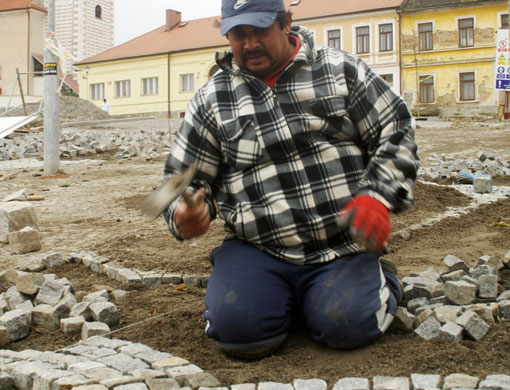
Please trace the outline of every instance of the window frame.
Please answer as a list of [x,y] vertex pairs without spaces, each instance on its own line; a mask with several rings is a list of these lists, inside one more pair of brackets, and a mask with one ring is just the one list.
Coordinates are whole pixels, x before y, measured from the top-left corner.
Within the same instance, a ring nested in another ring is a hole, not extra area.
[[[382,52],[392,52],[394,49],[393,36],[394,38],[394,28],[393,23],[383,23],[378,25],[379,39],[379,51]],[[391,27],[391,31],[389,32],[383,32],[382,29],[384,27],[389,27],[387,26]],[[389,48],[387,48],[383,49],[383,42],[385,42],[385,44],[389,45]]]
[[[459,92],[458,96],[459,102],[475,102],[477,98],[476,83],[476,71],[459,71],[457,76]],[[465,98],[464,96],[466,89],[467,84],[472,85],[472,98]],[[472,79],[468,80],[462,80],[462,77],[466,75],[472,75]]]
[[[342,49],[342,30],[339,28],[332,28],[326,30],[326,36],[327,42],[326,42],[328,47],[333,48],[340,50]],[[330,42],[333,40],[338,42],[338,46],[339,47],[330,45]],[[332,38],[330,37],[330,33],[338,33],[338,38]]]
[[[194,73],[184,73],[179,75],[179,82],[180,92],[183,93],[190,93],[194,92],[195,85],[194,80]],[[189,87],[189,89],[185,89],[185,87]],[[186,86],[185,83],[185,77],[186,79]],[[187,84],[191,84],[192,85],[187,85]]]
[[[117,98],[127,98],[131,97],[131,80],[127,79],[123,80],[118,80],[114,82],[114,97]],[[120,91],[119,89],[120,86]]]
[[[426,22],[417,23],[418,37],[418,51],[429,51],[433,50],[434,46],[433,34],[434,32],[434,26],[433,22],[428,21]],[[421,28],[426,26],[430,26],[430,31],[422,31]],[[425,42],[425,45],[422,45],[422,42]]]
[[[354,28],[356,33],[355,35],[356,39],[356,54],[361,55],[370,53],[370,26],[366,25],[362,26],[358,26]],[[367,33],[365,34],[360,34],[360,31],[366,29]],[[360,46],[362,46],[361,49],[365,51],[360,51]]]
[[95,18],[100,19],[102,19],[102,7],[98,4],[96,4],[95,9]]
[[[89,92],[90,100],[103,100],[105,95],[105,91],[104,86],[105,88],[105,83],[103,82],[101,83],[91,83],[89,86]],[[96,92],[100,92],[97,95]],[[99,89],[98,91],[96,90]]]
[[[458,38],[458,48],[466,48],[475,46],[475,39],[474,35],[475,25],[475,21],[474,17],[461,17],[457,18]],[[466,21],[471,21],[471,26],[467,27],[461,27],[461,23]],[[463,40],[467,41],[463,45]],[[462,36],[465,34],[467,36]]]
[[[419,89],[419,93],[418,100],[420,104],[429,104],[434,103],[435,99],[434,87],[435,85],[435,76],[431,74],[420,74],[418,79]],[[426,89],[426,94],[422,93],[424,85]]]
[[157,77],[147,77],[141,79],[141,95],[144,96],[154,96],[159,94],[159,78]]
[[[510,14],[508,13],[501,13],[499,23],[500,21],[500,29],[509,29],[510,27]],[[506,22],[505,24],[505,20],[506,18]]]

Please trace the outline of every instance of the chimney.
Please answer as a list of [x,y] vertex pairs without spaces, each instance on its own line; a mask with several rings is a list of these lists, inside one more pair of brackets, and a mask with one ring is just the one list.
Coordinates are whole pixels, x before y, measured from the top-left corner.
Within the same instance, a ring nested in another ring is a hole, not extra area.
[[169,31],[170,30],[181,22],[181,12],[175,11],[171,9],[167,9],[166,12],[166,27],[165,31]]

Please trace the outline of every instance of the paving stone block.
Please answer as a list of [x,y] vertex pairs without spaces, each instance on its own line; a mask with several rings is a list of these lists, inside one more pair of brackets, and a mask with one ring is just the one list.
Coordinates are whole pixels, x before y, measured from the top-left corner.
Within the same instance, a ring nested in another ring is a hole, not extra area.
[[104,323],[111,327],[116,326],[119,322],[119,314],[118,309],[116,305],[110,302],[95,302],[90,304],[90,308],[93,319]]
[[[119,348],[118,349],[119,352],[127,354],[134,357],[138,354],[145,352],[149,352],[154,351],[153,349],[144,344],[140,343],[133,343],[126,345]],[[161,358],[156,360],[161,360],[166,358],[173,357],[169,354],[171,356],[166,356]]]
[[500,312],[500,307],[498,303],[493,302],[491,303],[481,303],[469,305],[464,306],[464,310],[469,311],[475,312],[484,321],[489,325],[495,324],[495,319],[499,316]]
[[111,348],[101,347],[97,347],[90,350],[84,352],[80,355],[91,360],[96,360],[103,357],[115,355],[117,351]]
[[456,270],[454,271],[448,272],[441,275],[441,279],[443,283],[447,282],[448,281],[455,281],[462,280],[463,277],[467,275],[466,271],[462,270]]
[[496,299],[496,303],[497,302],[504,300],[509,300],[510,298],[510,290],[505,290],[501,294],[500,293]]
[[319,379],[295,379],[293,382],[294,389],[297,390],[327,390],[327,382],[323,380]]
[[183,375],[190,375],[198,373],[203,371],[201,368],[193,364],[186,364],[188,365],[180,366],[168,367],[166,368],[162,367],[168,376],[171,377],[176,378]]
[[165,273],[162,277],[162,284],[167,284],[178,285],[183,283],[183,278],[181,274],[169,273]]
[[96,336],[104,335],[110,332],[110,329],[108,325],[102,322],[94,321],[88,322],[90,321],[86,321],[82,327],[81,336],[82,339],[86,339],[91,337]]
[[173,378],[149,378],[144,380],[150,390],[174,390],[179,389],[181,388],[179,383]]
[[419,326],[415,329],[415,333],[416,333],[421,337],[428,340],[438,338],[439,334],[439,329],[442,325],[433,317],[429,317]]
[[88,294],[83,297],[82,302],[88,302],[92,303],[97,302],[107,302],[109,299],[109,295],[107,290],[106,289],[102,289],[89,294]]
[[31,390],[33,387],[33,382],[36,375],[42,372],[52,370],[57,368],[53,365],[48,363],[35,361],[20,361],[12,364],[9,368],[9,372],[12,377],[14,381],[14,387],[18,390]]
[[0,371],[0,390],[12,390],[14,387],[14,381],[12,377],[6,372],[2,371]]
[[435,313],[433,314],[436,319],[442,324],[449,322],[454,322],[457,318],[462,312],[462,307],[457,305],[446,305],[435,308],[433,311]]
[[231,386],[231,390],[256,390],[256,385],[252,383],[245,383],[243,384],[236,384]]
[[55,281],[50,280],[46,280],[41,287],[40,290],[35,299],[35,304],[47,304],[53,306],[57,304],[64,295],[66,288],[59,283]]
[[142,369],[136,369],[131,371],[130,374],[134,377],[144,380],[150,378],[161,378],[166,377],[166,373],[162,370],[156,370],[149,368],[144,368]]
[[500,314],[502,318],[509,319],[510,317],[510,299],[508,300],[503,300],[499,302]]
[[392,329],[398,330],[406,332],[409,332],[413,330],[416,317],[412,314],[404,307],[398,307],[395,317],[391,325]]
[[52,390],[66,390],[75,389],[81,386],[93,384],[93,381],[80,374],[74,374],[74,375],[63,377],[58,379],[53,382],[52,386]]
[[462,341],[463,337],[463,328],[455,323],[453,322],[447,322],[439,328],[439,338],[445,340],[453,342],[458,342]]
[[430,302],[428,298],[422,297],[418,297],[408,301],[407,306],[407,308],[411,314],[416,314],[416,309],[423,306],[430,304]]
[[487,265],[497,270],[500,270],[504,268],[504,264],[502,260],[496,257],[491,256],[487,255],[484,255],[479,258],[478,266],[481,265]]
[[479,193],[483,194],[492,192],[492,177],[489,175],[475,175],[473,181],[473,190],[475,193]]
[[92,321],[93,317],[92,318],[92,313],[90,307],[90,302],[81,302],[76,304],[72,307],[70,312],[70,316],[75,317],[80,316],[84,317],[86,321]]
[[131,383],[129,384],[122,384],[118,386],[115,386],[115,390],[148,390],[148,388],[146,384],[144,383]]
[[143,284],[143,281],[140,275],[134,271],[130,269],[126,268],[118,268],[117,271],[116,280],[122,283],[131,284],[129,283]]
[[41,243],[41,238],[39,232],[35,229],[29,226],[28,226],[18,231],[11,232],[8,234],[9,248],[10,251],[15,254],[23,254],[40,250],[42,246]]
[[456,324],[464,328],[465,334],[476,341],[478,341],[485,336],[489,329],[489,325],[482,320],[477,314],[471,311],[466,311],[456,320]]
[[81,374],[90,379],[94,380],[95,382],[99,382],[104,379],[109,378],[117,378],[122,376],[122,372],[111,367],[105,366],[98,367],[92,367],[88,369],[82,371]]
[[151,365],[156,362],[169,358],[171,358],[173,355],[169,353],[157,351],[155,350],[151,350],[149,351],[141,352],[133,356],[136,357],[134,358],[140,359],[147,363],[147,364]]
[[475,389],[479,381],[478,377],[468,375],[459,373],[454,373],[449,375],[444,378],[443,390],[458,389]]
[[54,330],[59,329],[59,319],[56,312],[55,307],[47,304],[41,304],[34,307],[32,311],[32,321],[35,326],[38,327],[49,330]]
[[163,369],[182,366],[184,366],[191,363],[187,360],[177,357],[172,357],[168,358],[152,363],[152,368],[155,369],[160,369],[165,370]]
[[123,301],[128,297],[128,292],[125,290],[118,289],[114,290],[110,293],[112,300],[118,303],[122,302]]
[[0,348],[8,347],[6,346],[10,343],[7,327],[0,325]]
[[20,292],[17,288],[13,286],[8,289],[3,295],[4,299],[6,300],[7,304],[9,310],[14,310],[16,306],[23,303],[28,300],[29,300],[30,297]]
[[485,379],[480,382],[478,387],[481,389],[496,390],[506,390],[510,389],[510,375],[488,375]]
[[131,344],[131,342],[129,341],[119,339],[102,337],[97,335],[96,337],[89,339],[81,341],[80,344],[88,347],[89,346],[104,347],[106,348],[117,349],[125,345]]
[[60,369],[53,369],[45,371],[39,372],[34,375],[32,386],[32,390],[53,390],[53,382],[60,378],[64,378],[68,376],[74,375],[74,372],[66,370]]
[[97,360],[123,373],[128,373],[135,369],[149,368],[149,365],[139,359],[136,359],[126,354],[122,353],[118,353],[118,354],[110,356],[103,357]]
[[216,387],[220,385],[220,383],[216,377],[209,373],[203,372],[198,372],[198,373],[180,376],[175,379],[183,386],[188,386],[193,389],[205,387]]
[[37,293],[44,282],[44,276],[39,273],[26,273],[18,276],[16,280],[16,287],[18,291],[26,295],[31,296],[37,294]]
[[438,389],[440,389],[442,385],[441,375],[430,374],[426,374],[412,373],[411,376],[412,389],[415,390]]
[[373,376],[373,390],[410,390],[409,377],[401,377],[379,376]]
[[110,390],[106,386],[98,384],[87,384],[78,386],[72,388],[72,390]]
[[486,265],[480,265],[470,270],[470,275],[476,279],[479,279],[481,275],[495,275],[499,276],[499,272],[495,269],[490,266]]
[[478,295],[481,298],[496,298],[498,294],[498,275],[482,275],[478,278],[480,285]]
[[83,316],[79,316],[77,317],[73,317],[65,318],[60,320],[60,328],[64,334],[70,336],[74,335],[81,334],[82,328],[85,322],[85,318]]
[[444,289],[445,295],[448,301],[454,304],[459,305],[464,305],[473,303],[475,300],[477,291],[476,287],[466,282],[462,281],[452,281],[444,283]]
[[292,385],[291,384],[287,384],[276,382],[260,382],[258,386],[258,390],[294,390]]
[[52,253],[42,258],[42,261],[45,266],[49,269],[61,266],[67,263],[66,259],[64,258],[62,254],[58,253]]
[[0,202],[0,242],[7,244],[9,239],[8,238],[8,233],[19,231],[26,227],[30,227],[36,230],[39,226],[35,210],[32,204],[25,202]]
[[4,326],[7,330],[8,336],[10,342],[16,341],[24,338],[28,336],[30,330],[29,325],[26,314],[23,310],[12,310],[0,316],[0,325]]
[[452,272],[450,271],[462,270],[466,272],[469,272],[470,268],[464,261],[455,256],[449,254],[443,258],[443,263],[447,266],[449,271]]

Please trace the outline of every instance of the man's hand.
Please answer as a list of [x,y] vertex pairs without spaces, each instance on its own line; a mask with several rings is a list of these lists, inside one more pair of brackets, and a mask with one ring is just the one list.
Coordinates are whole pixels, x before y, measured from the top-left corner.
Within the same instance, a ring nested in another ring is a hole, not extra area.
[[341,229],[345,229],[349,228],[349,232],[355,241],[365,246],[366,249],[372,252],[385,251],[391,229],[390,222],[389,211],[383,203],[376,199],[368,195],[360,195],[355,197],[339,212],[337,224]]
[[175,226],[184,239],[190,239],[204,234],[209,229],[210,223],[210,217],[208,205],[204,200],[205,198],[205,189],[201,188],[196,193],[191,196],[194,203],[193,206],[188,205],[187,201],[181,200],[175,211],[174,216]]

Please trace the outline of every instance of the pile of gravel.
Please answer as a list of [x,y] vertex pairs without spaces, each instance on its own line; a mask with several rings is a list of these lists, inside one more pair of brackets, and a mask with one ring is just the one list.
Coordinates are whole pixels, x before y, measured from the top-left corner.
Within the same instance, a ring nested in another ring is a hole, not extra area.
[[[61,123],[101,120],[111,119],[110,115],[103,111],[92,102],[88,100],[80,99],[79,97],[69,96],[60,96],[59,101],[59,117]],[[44,109],[40,103],[30,103],[26,105],[26,110],[28,115],[37,112],[41,107],[41,113],[40,118],[31,123],[31,127],[43,126],[43,115]],[[24,107],[20,106],[6,114],[6,116],[25,116]]]

